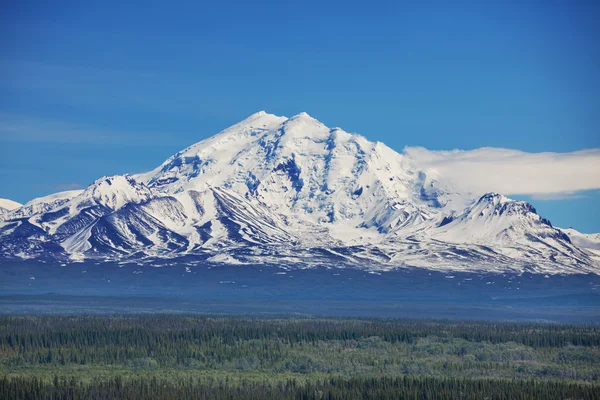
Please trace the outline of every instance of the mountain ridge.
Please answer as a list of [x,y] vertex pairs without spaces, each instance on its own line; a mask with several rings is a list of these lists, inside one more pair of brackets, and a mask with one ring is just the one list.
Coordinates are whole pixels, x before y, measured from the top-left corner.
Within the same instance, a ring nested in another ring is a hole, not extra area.
[[445,270],[528,271],[543,273],[598,273],[600,269],[596,254],[573,244],[567,235],[539,216],[531,205],[494,193],[477,196],[459,193],[442,172],[423,171],[410,157],[396,152],[381,142],[371,142],[362,136],[326,126],[305,112],[287,119],[261,111],[226,129],[173,155],[155,169],[142,174],[102,177],[82,191],[65,192],[32,201],[0,216],[0,255],[8,259],[48,257],[64,260],[99,259],[128,259],[145,260],[186,256],[217,263],[278,264],[302,267],[321,265],[351,266],[379,270],[401,267],[420,267]]
[[0,215],[3,214],[7,213],[21,207],[23,205],[15,201],[8,199],[0,198]]

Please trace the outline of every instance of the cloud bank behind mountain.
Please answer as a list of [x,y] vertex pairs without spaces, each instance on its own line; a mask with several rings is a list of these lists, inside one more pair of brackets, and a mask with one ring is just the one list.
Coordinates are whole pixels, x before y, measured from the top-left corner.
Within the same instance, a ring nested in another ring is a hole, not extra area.
[[583,191],[600,189],[600,149],[589,149],[565,153],[531,153],[515,150],[499,148],[483,148],[471,150],[433,151],[420,147],[406,147],[403,152],[431,175],[441,175],[451,180],[458,190],[474,193],[498,192],[508,195],[530,195],[540,199],[555,199],[572,197]]

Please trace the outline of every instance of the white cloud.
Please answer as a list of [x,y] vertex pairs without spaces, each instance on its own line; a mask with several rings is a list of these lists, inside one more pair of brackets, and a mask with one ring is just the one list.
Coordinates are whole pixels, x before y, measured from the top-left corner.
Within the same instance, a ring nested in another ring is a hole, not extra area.
[[489,192],[497,192],[509,195],[531,195],[539,199],[571,198],[577,196],[577,192],[587,190],[600,189],[600,149],[591,149],[565,153],[530,153],[514,150],[498,148],[484,148],[472,150],[433,151],[418,147],[406,147],[403,152],[420,167],[430,174],[438,174],[450,180],[457,190],[479,194]]

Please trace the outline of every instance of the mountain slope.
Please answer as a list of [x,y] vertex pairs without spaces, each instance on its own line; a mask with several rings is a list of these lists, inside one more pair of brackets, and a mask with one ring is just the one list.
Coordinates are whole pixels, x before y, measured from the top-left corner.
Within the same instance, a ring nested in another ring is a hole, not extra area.
[[600,233],[590,234],[584,234],[579,232],[574,229],[570,228],[565,229],[561,229],[569,238],[572,243],[578,247],[584,249],[589,252],[593,254],[595,259],[600,262]]
[[574,229],[570,228],[565,229],[561,228],[561,232],[562,231],[570,238],[571,242],[582,248],[600,250],[600,233],[590,234],[586,234],[578,232]]
[[572,273],[598,271],[598,264],[591,253],[574,245],[566,235],[539,216],[530,205],[492,193],[479,198],[457,192],[453,183],[444,178],[443,171],[429,176],[412,159],[389,148],[338,128],[329,128],[304,112],[289,119],[259,112],[210,138],[195,144],[169,158],[157,168],[144,174],[100,178],[83,191],[65,192],[32,201],[4,215],[0,228],[0,252],[4,257],[23,258],[50,256],[63,259],[99,258],[149,260],[153,258],[194,257],[207,262],[269,264],[305,267],[316,265],[354,266],[375,269],[415,266],[440,269],[501,271],[505,270]]
[[20,203],[7,199],[0,198],[0,215],[5,214],[22,206]]

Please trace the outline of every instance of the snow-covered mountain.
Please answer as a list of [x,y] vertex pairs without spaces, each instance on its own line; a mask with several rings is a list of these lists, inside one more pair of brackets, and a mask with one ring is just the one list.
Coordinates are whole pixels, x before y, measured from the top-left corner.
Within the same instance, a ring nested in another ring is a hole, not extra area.
[[599,272],[600,266],[593,253],[574,244],[567,235],[539,216],[531,205],[492,193],[479,195],[459,193],[441,171],[425,171],[412,157],[338,128],[329,128],[305,113],[289,118],[259,112],[235,125],[172,156],[156,169],[143,174],[100,178],[83,191],[64,192],[34,200],[5,214],[0,225],[0,255],[9,258],[55,257],[61,259],[126,259],[145,260],[186,256],[209,262],[234,264],[259,263],[304,267],[318,265],[353,266],[377,270],[411,266],[450,270],[529,271],[548,273]]
[[591,234],[587,234],[581,233],[571,227],[566,229],[560,228],[569,238],[572,243],[577,246],[592,252],[592,253],[597,254],[600,259],[600,233]]
[[18,208],[22,206],[23,205],[19,203],[12,200],[0,198],[0,216]]

